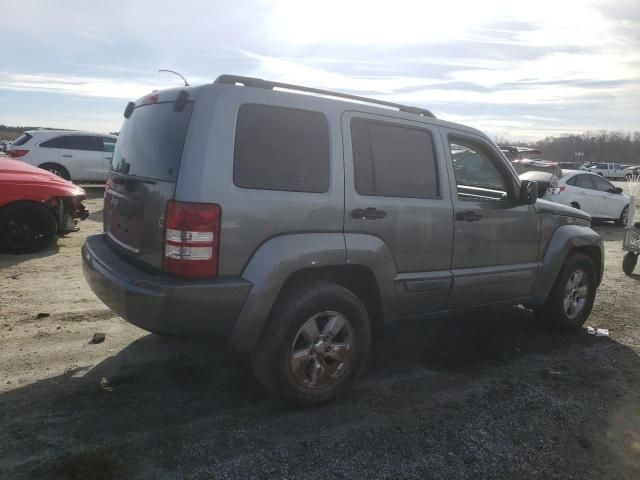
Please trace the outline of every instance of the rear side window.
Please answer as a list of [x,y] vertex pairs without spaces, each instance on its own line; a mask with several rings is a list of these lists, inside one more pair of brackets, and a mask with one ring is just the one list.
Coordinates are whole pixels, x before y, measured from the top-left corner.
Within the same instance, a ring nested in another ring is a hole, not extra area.
[[595,189],[594,186],[591,175],[578,175],[575,182],[575,186],[579,188],[590,189]]
[[11,146],[20,146],[24,144],[29,141],[32,137],[33,136],[27,133],[25,133],[22,135],[12,142],[11,141]]
[[324,115],[318,112],[266,105],[246,104],[240,107],[237,120],[234,157],[234,182],[237,187],[256,189],[322,193],[327,191],[329,186],[329,139],[328,124]]
[[439,198],[436,162],[431,133],[427,130],[362,119],[352,119],[351,130],[356,190],[360,195],[418,198]]
[[84,135],[70,135],[68,136],[63,136],[54,138],[46,141],[40,144],[41,147],[79,150],[92,151],[102,151],[103,149],[102,141],[100,137]]
[[576,176],[569,178],[566,182],[566,184],[573,186],[577,186],[576,185],[577,176]]

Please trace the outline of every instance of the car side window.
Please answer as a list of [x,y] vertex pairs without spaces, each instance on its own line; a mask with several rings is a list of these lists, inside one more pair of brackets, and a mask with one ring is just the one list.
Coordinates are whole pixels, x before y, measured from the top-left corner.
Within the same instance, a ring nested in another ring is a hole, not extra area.
[[350,123],[354,167],[355,189],[359,195],[431,199],[439,198],[436,159],[431,132],[427,129],[354,117]]
[[66,139],[69,138],[65,136],[62,136],[54,138],[41,143],[39,147],[50,148],[68,148],[66,145]]
[[598,177],[594,177],[593,180],[595,184],[595,186],[598,191],[611,192],[615,191],[615,187],[610,182],[603,178],[599,176]]
[[87,135],[66,135],[43,142],[40,146],[47,148],[55,148],[79,150],[92,151],[102,151],[103,149],[101,138]]
[[240,107],[237,119],[234,158],[234,167],[233,180],[235,185],[242,188],[302,192],[322,193],[329,190],[330,155],[328,122],[324,114],[312,111],[268,105],[246,104]]
[[102,145],[102,150],[105,152],[110,152],[108,153],[114,152],[115,148],[116,140],[108,138],[103,138],[101,139]]
[[473,140],[456,136],[449,136],[449,146],[453,162],[459,200],[478,201],[499,201],[505,199],[508,191],[506,181],[496,166],[497,159],[488,148]]
[[570,178],[565,182],[567,185],[576,186],[576,184],[577,176],[574,176]]
[[576,177],[576,181],[575,186],[579,188],[594,190],[594,185],[592,179],[592,175],[586,175],[582,174],[584,175],[579,175]]

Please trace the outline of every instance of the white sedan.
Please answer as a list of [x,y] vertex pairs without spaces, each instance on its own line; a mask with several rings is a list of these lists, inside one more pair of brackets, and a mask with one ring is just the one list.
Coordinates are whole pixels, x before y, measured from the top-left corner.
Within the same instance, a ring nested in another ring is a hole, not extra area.
[[629,209],[630,197],[622,192],[621,188],[615,186],[600,175],[582,171],[569,171],[562,178],[554,180],[544,195],[544,199],[583,210],[590,214],[595,219],[613,220],[618,225],[626,225]]

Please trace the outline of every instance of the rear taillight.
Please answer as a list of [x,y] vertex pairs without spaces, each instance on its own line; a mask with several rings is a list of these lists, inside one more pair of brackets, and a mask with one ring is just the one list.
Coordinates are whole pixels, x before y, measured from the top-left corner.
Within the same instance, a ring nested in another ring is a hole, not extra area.
[[220,233],[221,207],[216,204],[183,202],[170,200],[167,205],[165,228],[164,259],[163,266],[165,272],[175,276],[192,278],[213,277],[217,275],[219,239]]
[[553,188],[549,188],[547,192],[550,195],[558,195],[566,189],[566,187],[555,187]]
[[21,157],[25,155],[29,152],[29,150],[25,150],[19,149],[17,150],[12,150],[8,151],[9,156],[13,158],[16,158]]

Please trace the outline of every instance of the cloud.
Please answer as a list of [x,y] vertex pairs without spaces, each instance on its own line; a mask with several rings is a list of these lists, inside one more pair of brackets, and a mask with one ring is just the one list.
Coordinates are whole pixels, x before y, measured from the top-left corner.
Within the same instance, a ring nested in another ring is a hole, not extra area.
[[[162,74],[152,78],[151,76],[145,78],[139,77],[97,77],[48,74],[26,74],[0,73],[0,89],[19,91],[55,93],[76,96],[99,97],[126,99],[130,100],[139,98],[145,94],[157,89],[176,87],[176,81],[172,76],[170,80]],[[200,83],[204,83],[203,79],[196,79]]]
[[[29,22],[8,22],[0,31],[0,40],[12,45],[0,76],[1,94],[24,98],[43,91],[62,104],[70,98],[134,99],[152,90],[176,86],[180,81],[169,75],[155,73],[160,68],[174,69],[185,75],[191,84],[210,83],[219,73],[235,73],[336,90],[427,107],[446,118],[463,118],[473,124],[503,130],[512,122],[514,132],[548,131],[557,128],[637,128],[640,78],[640,11],[635,0],[543,0],[520,2],[503,0],[428,2],[421,0],[396,0],[392,3],[375,0],[324,0],[321,4],[294,0],[253,0],[231,3],[220,0],[186,0],[174,5],[149,1],[103,0],[98,11],[92,3],[70,0],[62,6],[54,2],[7,0],[7,11],[29,9]],[[5,122],[21,113],[3,107]]]

